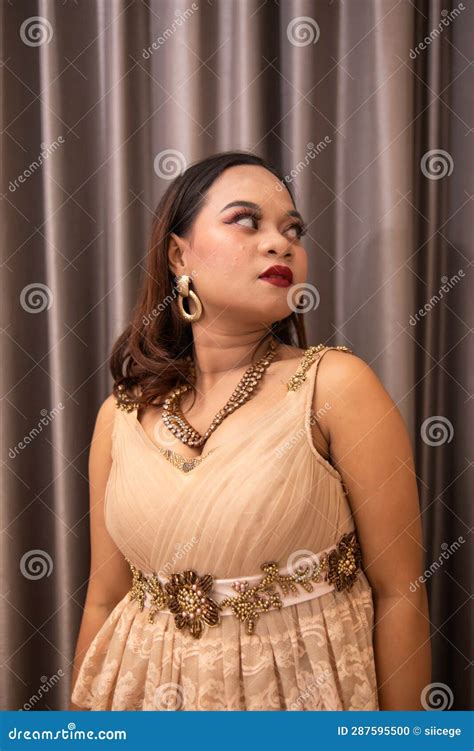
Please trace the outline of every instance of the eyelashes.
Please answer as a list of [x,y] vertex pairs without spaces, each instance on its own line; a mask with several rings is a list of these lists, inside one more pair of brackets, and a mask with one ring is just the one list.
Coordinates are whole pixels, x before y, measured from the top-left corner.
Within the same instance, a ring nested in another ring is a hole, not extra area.
[[[250,210],[243,210],[238,212],[234,215],[232,217],[226,224],[236,223],[239,219],[247,217],[252,219],[256,223],[261,217],[260,215]],[[298,234],[297,235],[297,239],[299,239],[307,233],[307,229],[306,225],[299,222],[295,222],[287,228],[289,229],[296,229]],[[257,229],[256,225],[253,229]]]

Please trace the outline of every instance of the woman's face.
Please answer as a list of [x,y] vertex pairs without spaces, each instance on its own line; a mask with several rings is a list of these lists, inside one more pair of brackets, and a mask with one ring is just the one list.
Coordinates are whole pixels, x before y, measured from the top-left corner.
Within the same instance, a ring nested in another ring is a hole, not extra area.
[[[290,315],[298,303],[291,289],[307,280],[307,256],[300,239],[301,230],[305,230],[301,217],[288,214],[296,211],[290,195],[275,176],[261,166],[239,165],[226,169],[213,184],[186,240],[173,235],[182,253],[182,264],[177,262],[177,256],[169,255],[174,274],[188,274],[192,276],[191,288],[196,291],[202,302],[206,319],[212,321],[218,317],[218,324],[228,320],[245,322],[269,325]],[[258,277],[272,265],[287,266],[293,274],[290,286],[277,286]],[[242,202],[251,202],[255,207],[244,206]]]

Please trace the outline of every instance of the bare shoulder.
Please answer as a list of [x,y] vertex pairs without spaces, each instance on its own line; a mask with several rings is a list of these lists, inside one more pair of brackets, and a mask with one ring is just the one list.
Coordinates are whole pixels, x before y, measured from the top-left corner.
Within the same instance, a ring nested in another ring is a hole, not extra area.
[[97,418],[105,422],[113,420],[117,409],[117,401],[115,395],[112,393],[104,399],[100,406],[97,414]]
[[324,352],[318,367],[318,389],[325,391],[342,393],[342,398],[347,399],[357,394],[367,396],[374,396],[376,392],[388,394],[375,372],[365,360],[353,353],[337,350],[329,350]]
[[316,393],[318,407],[326,401],[328,405],[320,420],[328,434],[331,460],[343,479],[362,550],[369,582],[379,597],[399,597],[400,593],[409,591],[411,581],[415,581],[421,572],[423,546],[416,472],[410,436],[400,411],[369,364],[356,355],[344,351],[330,350],[325,352],[319,364]]
[[117,409],[118,409],[117,402],[115,395],[112,393],[106,397],[100,405],[97,414],[96,421],[104,428],[113,424],[113,423]]
[[117,402],[113,393],[104,399],[99,408],[96,417],[91,448],[91,455],[93,456],[97,454],[101,455],[110,453],[113,427],[117,408]]
[[379,413],[398,409],[375,372],[365,360],[358,356],[349,352],[331,349],[323,352],[318,368],[317,379],[317,386],[315,390],[313,407],[316,411],[326,405],[321,415],[320,424],[328,440],[331,433],[344,425],[346,429],[352,423],[357,423],[361,415],[361,410],[366,412],[369,405],[374,416]]
[[107,485],[113,461],[112,454],[112,435],[115,416],[118,412],[115,396],[111,393],[101,404],[98,410],[89,455],[90,524],[91,534],[91,557],[89,582],[85,607],[98,606],[111,610],[130,588],[130,571],[126,560],[107,530],[105,515],[105,502]]

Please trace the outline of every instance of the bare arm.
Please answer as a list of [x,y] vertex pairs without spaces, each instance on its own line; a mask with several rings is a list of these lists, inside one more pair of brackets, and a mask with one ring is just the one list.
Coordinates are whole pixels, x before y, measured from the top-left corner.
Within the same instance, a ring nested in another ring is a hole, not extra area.
[[319,424],[330,446],[331,459],[343,478],[362,549],[364,569],[373,591],[375,615],[374,644],[380,710],[422,710],[420,696],[423,689],[431,680],[431,655],[428,605],[425,587],[419,580],[423,566],[423,550],[419,500],[412,451],[406,426],[398,409],[371,368],[357,356],[332,350],[326,353],[320,362],[314,409],[327,400],[332,408],[326,411]]
[[[80,629],[77,642],[72,674],[71,695],[84,656],[92,641],[115,606],[129,590],[131,585],[131,576],[129,567],[122,554],[111,538],[105,526],[104,515],[104,496],[112,462],[111,453],[111,438],[116,408],[114,398],[112,394],[103,403],[98,412],[89,453],[90,532],[91,542],[91,562],[89,580]],[[69,710],[82,709],[70,701]]]

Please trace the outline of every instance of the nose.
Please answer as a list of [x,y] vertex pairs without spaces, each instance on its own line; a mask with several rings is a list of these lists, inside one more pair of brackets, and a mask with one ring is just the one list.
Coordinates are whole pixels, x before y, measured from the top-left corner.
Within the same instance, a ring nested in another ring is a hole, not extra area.
[[271,254],[284,257],[291,257],[294,252],[291,242],[277,231],[271,233],[267,233],[266,237],[261,239],[259,246],[260,252],[264,254]]

